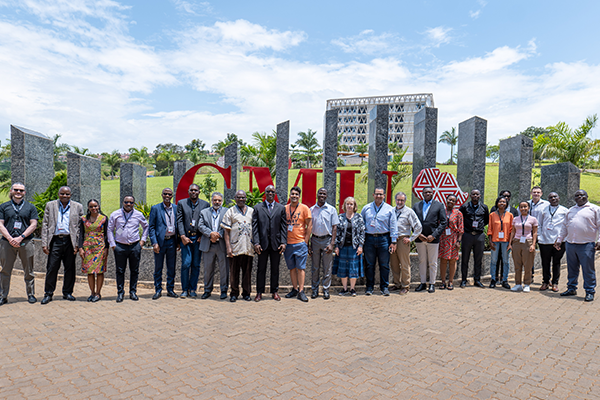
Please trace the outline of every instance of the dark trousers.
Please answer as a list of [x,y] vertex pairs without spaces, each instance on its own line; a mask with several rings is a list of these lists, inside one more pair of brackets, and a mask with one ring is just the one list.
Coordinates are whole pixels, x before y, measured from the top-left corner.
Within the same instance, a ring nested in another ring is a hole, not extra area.
[[269,248],[263,251],[258,256],[257,282],[256,283],[257,293],[261,294],[265,292],[267,262],[270,258],[271,273],[270,278],[270,292],[273,293],[278,292],[279,282],[279,267],[281,255],[280,256],[279,251]]
[[380,288],[382,291],[389,286],[389,274],[390,270],[389,265],[390,256],[389,247],[391,243],[391,239],[389,234],[377,237],[367,234],[365,239],[364,248],[364,259],[366,263],[365,273],[366,279],[366,290],[373,290],[375,282],[375,266],[378,262],[380,273]]
[[561,261],[566,249],[564,241],[561,245],[560,251],[556,249],[553,244],[539,244],[540,254],[543,272],[543,283],[557,285],[560,277]]
[[231,260],[230,278],[231,288],[230,296],[234,296],[239,297],[240,271],[242,275],[242,280],[241,284],[242,288],[242,296],[250,296],[251,290],[251,272],[253,260],[253,257],[248,255],[239,255],[233,257]]
[[584,283],[583,286],[586,294],[595,294],[596,281],[595,266],[595,243],[593,242],[583,244],[579,244],[567,243],[566,246],[568,281],[568,289],[577,290],[580,265]]
[[64,266],[64,278],[62,291],[64,295],[73,294],[76,273],[75,266],[76,257],[70,236],[54,236],[51,241],[49,247],[49,253],[47,263],[47,271],[45,281],[45,294],[52,296],[56,288],[58,272],[59,272],[61,260]]
[[475,281],[479,281],[481,276],[483,256],[485,243],[485,236],[484,232],[474,235],[470,232],[465,232],[462,237],[462,246],[461,263],[462,281],[466,281],[468,276],[468,269],[471,252],[473,250],[474,262],[474,270],[473,277]]
[[154,253],[155,268],[154,273],[154,283],[156,292],[162,291],[162,279],[164,263],[166,257],[167,275],[167,283],[166,287],[167,291],[174,291],[175,275],[176,257],[177,253],[175,236],[167,240],[164,240],[163,244],[160,248],[159,253]]
[[138,241],[134,243],[127,245],[126,244],[116,243],[114,250],[116,273],[117,288],[119,294],[123,294],[124,290],[125,272],[127,267],[127,263],[129,260],[130,278],[130,292],[136,292],[139,272],[139,266],[141,254],[141,247]]

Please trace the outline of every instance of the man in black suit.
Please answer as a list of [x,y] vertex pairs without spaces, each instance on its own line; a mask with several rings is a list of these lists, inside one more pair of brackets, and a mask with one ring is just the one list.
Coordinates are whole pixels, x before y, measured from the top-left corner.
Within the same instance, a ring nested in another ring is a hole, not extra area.
[[462,280],[460,286],[462,288],[466,287],[467,282],[468,268],[471,251],[473,249],[474,263],[474,286],[484,288],[480,280],[485,242],[485,232],[484,227],[488,225],[489,221],[489,211],[487,206],[480,201],[481,195],[479,190],[473,189],[471,192],[471,201],[462,205],[459,210],[463,215],[464,227],[465,231],[462,237],[462,251],[461,260]]
[[265,290],[266,276],[267,260],[270,259],[271,265],[271,271],[270,288],[273,299],[279,301],[280,297],[278,293],[280,255],[285,251],[287,240],[287,224],[285,207],[274,200],[275,194],[275,188],[272,184],[265,188],[265,201],[256,205],[252,217],[252,225],[253,243],[255,251],[258,255],[257,288],[256,302],[260,301]]
[[[415,241],[419,257],[420,284],[416,289],[417,292],[427,289],[429,293],[435,292],[435,282],[437,274],[437,263],[440,237],[447,225],[447,221],[445,207],[442,203],[433,199],[433,189],[430,187],[425,187],[422,192],[423,200],[415,205],[413,208],[418,218],[422,225],[422,232]],[[429,271],[429,287],[426,286],[427,271]]]
[[182,260],[181,273],[181,277],[182,293],[179,298],[197,297],[196,291],[199,277],[201,254],[199,247],[200,241],[199,220],[201,211],[209,206],[208,202],[198,198],[199,194],[199,186],[195,184],[191,184],[188,190],[189,198],[179,202],[176,209],[177,229],[181,242],[181,256]]

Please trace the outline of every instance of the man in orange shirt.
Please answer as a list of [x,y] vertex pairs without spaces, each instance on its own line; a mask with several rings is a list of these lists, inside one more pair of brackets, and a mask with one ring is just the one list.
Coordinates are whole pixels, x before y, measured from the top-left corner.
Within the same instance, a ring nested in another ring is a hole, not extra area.
[[289,298],[296,297],[303,302],[308,302],[308,299],[304,292],[305,272],[308,253],[308,245],[312,228],[312,218],[310,210],[307,206],[299,202],[301,191],[299,187],[295,186],[290,189],[290,204],[286,205],[286,215],[288,227],[287,238],[287,245],[285,249],[284,255],[294,289],[284,297]]

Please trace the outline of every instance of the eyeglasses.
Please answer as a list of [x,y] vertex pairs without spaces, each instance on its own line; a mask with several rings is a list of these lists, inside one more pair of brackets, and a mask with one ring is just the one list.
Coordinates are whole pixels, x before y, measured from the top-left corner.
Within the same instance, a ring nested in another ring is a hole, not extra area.
[[132,201],[125,201],[122,203],[127,204],[134,204],[134,202]]
[[14,192],[25,192],[25,189],[15,189],[17,188],[13,189]]

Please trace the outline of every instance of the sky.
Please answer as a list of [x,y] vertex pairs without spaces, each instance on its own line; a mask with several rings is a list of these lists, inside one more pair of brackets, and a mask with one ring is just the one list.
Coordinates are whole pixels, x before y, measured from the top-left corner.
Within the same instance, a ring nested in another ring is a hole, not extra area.
[[[192,139],[201,139],[209,146],[232,132],[249,142],[254,131],[270,132],[279,123],[289,119],[293,142],[298,131],[316,130],[321,139],[326,100],[334,98],[422,93],[432,93],[439,114],[438,135],[474,115],[488,120],[488,142],[494,144],[531,126],[549,126],[563,121],[576,128],[589,115],[600,112],[600,54],[598,50],[600,2],[526,1],[459,0],[455,1],[306,1],[298,2],[237,1],[205,2],[190,0],[138,1],[86,0],[0,0],[0,137],[3,145],[10,136],[11,123],[49,135],[61,134],[61,142],[87,148],[93,153],[145,146],[152,150],[160,143],[188,144]],[[450,155],[449,145],[438,145],[438,161],[446,161]]]

